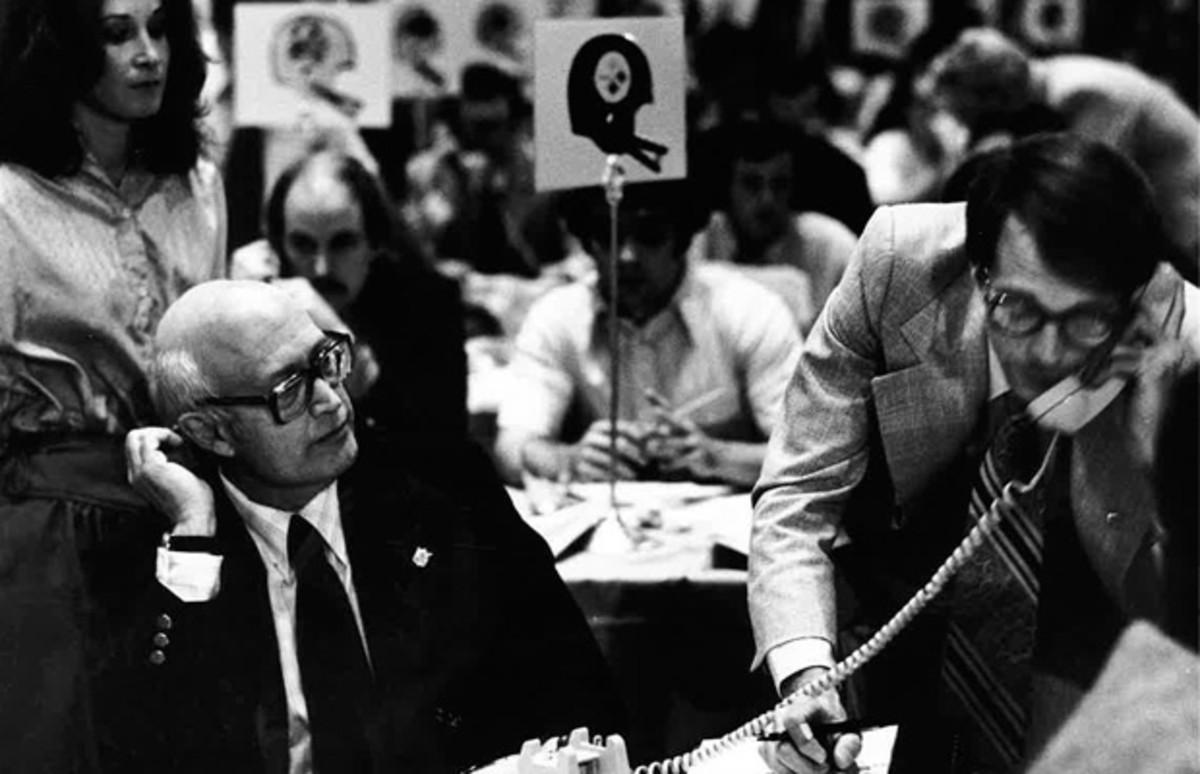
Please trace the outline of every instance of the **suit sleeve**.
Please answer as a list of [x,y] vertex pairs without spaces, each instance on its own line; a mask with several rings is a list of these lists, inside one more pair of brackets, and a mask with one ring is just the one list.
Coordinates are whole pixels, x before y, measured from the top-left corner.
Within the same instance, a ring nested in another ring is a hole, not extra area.
[[749,607],[756,640],[755,667],[761,663],[768,649],[800,637],[820,637],[835,643],[836,622],[832,564],[828,555],[838,534],[847,498],[866,472],[870,411],[870,384],[879,369],[881,347],[878,324],[892,264],[895,220],[891,208],[882,208],[873,216],[856,248],[842,282],[837,286],[809,336],[784,397],[784,418],[771,436],[762,474],[753,495],[755,505],[749,564]]
[[220,658],[209,645],[210,634],[218,629],[216,602],[185,602],[158,581],[153,560],[138,574],[145,581],[139,589],[128,588],[129,600],[107,623],[104,654],[95,661],[93,685],[101,755],[104,771],[121,772],[173,770],[172,760],[197,746],[179,729],[189,727],[194,719],[213,717],[212,693],[204,683],[208,676],[220,673],[211,662]]

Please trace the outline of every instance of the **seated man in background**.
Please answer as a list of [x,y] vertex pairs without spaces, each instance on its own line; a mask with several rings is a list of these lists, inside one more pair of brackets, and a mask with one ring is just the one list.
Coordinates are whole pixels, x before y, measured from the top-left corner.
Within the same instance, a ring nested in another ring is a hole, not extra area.
[[406,166],[410,186],[407,209],[408,216],[426,245],[439,261],[454,261],[482,274],[508,274],[536,278],[543,265],[557,262],[566,256],[565,238],[554,209],[555,197],[534,191],[533,150],[530,123],[531,109],[517,77],[488,62],[472,62],[463,67],[456,121],[450,132],[444,132],[432,147],[413,157]]
[[[360,452],[345,381],[353,370],[353,351],[345,335],[322,331],[287,293],[264,283],[222,280],[197,286],[168,309],[158,329],[151,388],[161,416],[179,431],[151,428],[131,432],[125,445],[130,478],[171,524],[156,558],[147,550],[143,587],[128,590],[127,629],[116,633],[99,684],[107,772],[310,772],[456,771],[515,752],[526,738],[558,735],[580,724],[602,733],[613,729],[620,712],[597,644],[555,570],[547,545],[521,522],[495,477],[478,477],[470,491],[451,494],[420,485],[390,458]],[[185,442],[202,477],[173,460]]]
[[[654,183],[629,186],[619,207],[616,312],[619,319],[619,416],[614,472],[622,479],[666,477],[727,482],[748,487],[756,480],[768,437],[780,415],[782,394],[800,348],[798,332],[782,301],[773,293],[721,266],[688,264],[685,252],[689,236],[681,184]],[[610,471],[610,357],[606,309],[610,308],[609,209],[601,189],[575,191],[567,205],[568,226],[596,262],[597,275],[550,292],[533,305],[519,334],[510,368],[513,382],[499,409],[496,454],[506,476],[515,482],[525,473],[548,479],[604,480]]]
[[[793,188],[800,183],[794,179],[794,163],[787,136],[773,124],[747,120],[730,127],[727,137],[729,158],[725,210],[714,213],[706,227],[693,240],[688,257],[698,261],[717,261],[735,264],[740,272],[778,293],[788,305],[803,335],[807,332],[840,278],[857,240],[855,235],[835,218],[816,212],[794,213],[789,206]],[[806,184],[819,186],[825,182],[813,179]]]
[[818,212],[835,218],[857,235],[865,225],[875,207],[861,161],[862,149],[858,131],[848,125],[841,100],[831,82],[832,63],[819,48],[798,58],[786,55],[763,63],[762,75],[765,91],[762,101],[762,116],[782,127],[794,159],[794,179],[813,182],[793,187],[789,203],[794,212]]
[[404,460],[432,472],[466,440],[466,361],[463,346],[463,311],[457,285],[429,267],[413,242],[406,243],[381,185],[355,158],[333,151],[320,151],[295,162],[280,175],[265,206],[266,240],[243,247],[234,253],[231,277],[269,280],[279,277],[305,278],[355,336],[357,370],[347,386],[356,404],[360,432],[369,427],[373,438],[385,439]]

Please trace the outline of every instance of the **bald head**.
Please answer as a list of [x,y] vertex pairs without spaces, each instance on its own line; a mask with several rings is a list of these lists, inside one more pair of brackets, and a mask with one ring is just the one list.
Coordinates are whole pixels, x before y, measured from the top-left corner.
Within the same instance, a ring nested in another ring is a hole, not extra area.
[[329,195],[335,192],[340,193],[349,187],[342,179],[346,162],[343,155],[334,151],[324,150],[313,154],[303,160],[292,186],[292,192],[298,187],[307,187],[310,194],[314,192],[318,194]]
[[221,471],[252,501],[294,511],[332,483],[356,459],[357,443],[353,429],[353,408],[342,382],[354,358],[342,339],[329,336],[314,323],[305,308],[280,289],[264,283],[240,281],[213,281],[192,288],[166,311],[156,334],[157,353],[151,372],[151,390],[161,419],[220,461]]
[[152,394],[161,418],[170,424],[182,413],[192,409],[204,397],[247,389],[257,369],[272,358],[275,349],[295,330],[309,328],[317,330],[304,309],[283,291],[266,283],[249,281],[215,280],[198,285],[187,291],[169,307],[160,321],[155,338],[156,358],[150,374]]

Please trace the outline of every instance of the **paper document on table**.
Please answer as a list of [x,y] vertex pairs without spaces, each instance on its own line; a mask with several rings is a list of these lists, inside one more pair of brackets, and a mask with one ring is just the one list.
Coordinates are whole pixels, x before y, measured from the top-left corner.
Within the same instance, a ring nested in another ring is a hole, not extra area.
[[693,530],[701,530],[716,543],[748,557],[753,509],[748,492],[719,496],[688,504],[675,509],[664,516],[664,525],[669,527],[675,524],[689,524]]
[[[692,765],[688,770],[689,774],[772,774],[769,766],[762,756],[760,749],[763,743],[754,739],[747,739],[736,744],[706,760]],[[858,774],[888,774],[898,726],[893,725],[867,729],[862,734],[863,746],[856,762]]]
[[[687,482],[635,481],[619,481],[616,486],[617,503],[621,506],[662,509],[674,507],[727,494],[732,491],[732,487],[722,484],[704,484]],[[569,488],[572,494],[585,500],[608,503],[610,499],[610,484],[606,482],[588,483],[573,482]]]
[[611,512],[610,508],[597,503],[581,502],[544,515],[526,517],[525,520],[548,544],[554,557],[558,559],[574,545],[582,539]]

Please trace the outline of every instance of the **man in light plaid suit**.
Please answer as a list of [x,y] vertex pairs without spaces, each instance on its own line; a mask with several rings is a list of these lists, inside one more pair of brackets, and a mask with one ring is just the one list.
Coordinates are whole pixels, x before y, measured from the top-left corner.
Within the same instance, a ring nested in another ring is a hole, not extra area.
[[[1034,754],[1090,683],[1126,620],[1161,616],[1163,600],[1153,476],[1155,444],[1170,384],[1200,353],[1200,292],[1162,262],[1166,246],[1159,217],[1144,179],[1125,158],[1095,143],[1064,135],[1041,135],[1018,142],[983,163],[966,203],[908,205],[880,209],[867,226],[845,275],[811,333],[785,399],[785,420],[772,437],[756,494],[748,597],[757,645],[755,666],[766,663],[782,693],[790,693],[848,654],[846,642],[870,634],[923,583],[964,534],[970,482],[986,442],[988,403],[1005,393],[1022,405],[1086,366],[1093,384],[1117,377],[1126,383],[1116,399],[1065,443],[1068,452],[1050,497],[1065,515],[1067,549],[1045,553],[1025,751]],[[851,693],[853,710],[902,724],[892,771],[987,771],[956,751],[957,729],[937,696],[945,626],[937,611],[925,614],[881,656]],[[794,743],[773,750],[779,767],[799,771],[825,770],[815,760],[846,768],[857,753],[858,737],[849,735],[814,745],[807,722],[845,716],[839,697],[831,693],[790,707],[780,719]]]

